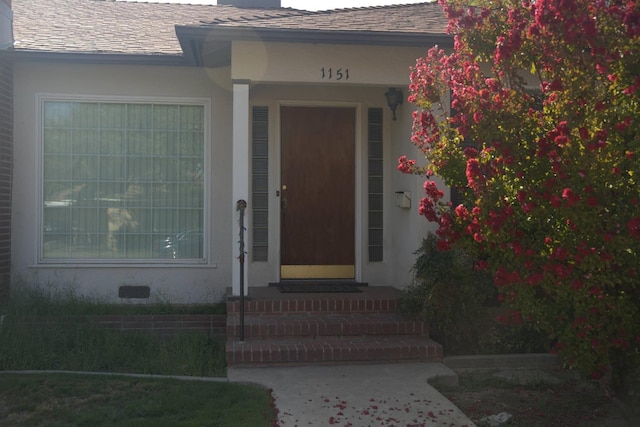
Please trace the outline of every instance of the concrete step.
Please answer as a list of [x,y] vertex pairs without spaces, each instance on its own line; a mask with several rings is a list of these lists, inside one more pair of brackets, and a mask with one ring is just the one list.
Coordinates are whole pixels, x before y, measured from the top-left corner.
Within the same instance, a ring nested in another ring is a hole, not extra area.
[[231,297],[227,301],[227,340],[226,349],[228,366],[308,365],[313,364],[339,364],[365,362],[395,362],[442,361],[442,347],[429,338],[429,322],[413,321],[402,318],[397,312],[401,293],[398,289],[388,286],[370,286],[357,293],[331,293],[293,294],[280,293],[275,287],[251,288],[244,303],[244,341],[240,343],[240,300]]
[[[363,292],[359,293],[295,294],[287,294],[279,293],[274,287],[250,288],[249,293],[245,300],[245,312],[258,315],[291,314],[297,314],[304,313],[309,314],[324,313],[328,314],[351,313],[397,313],[400,291],[396,288],[385,286],[375,287],[362,287]],[[240,301],[236,297],[227,299],[227,312],[230,316],[237,315],[240,311]]]
[[[301,314],[261,316],[250,315],[245,317],[245,339],[265,339],[295,337],[306,337],[313,338],[321,336],[339,336],[406,335],[417,335],[424,336],[429,334],[429,322],[407,320],[396,314],[366,314],[358,313],[356,314],[327,314],[305,315]],[[239,337],[241,328],[239,315],[227,318],[227,337],[235,339]]]
[[359,337],[332,337],[285,339],[261,340],[247,340],[243,342],[228,341],[226,346],[227,362],[228,366],[259,366],[280,365],[339,364],[366,362],[370,363],[379,362],[442,362],[442,346],[426,337],[416,336],[361,336]]

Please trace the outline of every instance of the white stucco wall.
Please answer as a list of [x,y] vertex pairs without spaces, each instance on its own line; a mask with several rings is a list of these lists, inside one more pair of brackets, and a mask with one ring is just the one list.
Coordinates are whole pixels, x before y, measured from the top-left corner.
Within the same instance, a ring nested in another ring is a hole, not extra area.
[[[351,46],[293,45],[269,46],[264,50],[275,59],[264,63],[265,56],[248,54],[255,45],[243,44],[234,47],[234,59],[231,68],[209,69],[178,67],[32,63],[17,63],[15,74],[15,147],[12,265],[14,278],[57,287],[71,286],[82,294],[118,301],[118,288],[123,285],[143,285],[151,287],[152,297],[183,303],[218,301],[231,284],[232,270],[239,267],[232,251],[236,218],[232,217],[235,203],[232,196],[233,160],[233,79],[249,79],[249,106],[268,106],[270,111],[270,139],[269,262],[253,262],[248,255],[247,286],[265,286],[279,278],[279,199],[275,196],[279,186],[279,106],[284,105],[346,105],[355,107],[359,113],[356,145],[358,149],[357,194],[358,217],[356,223],[357,279],[372,285],[404,286],[410,282],[410,270],[415,258],[414,254],[430,226],[417,212],[418,201],[423,195],[422,178],[400,174],[396,168],[399,156],[419,157],[419,153],[410,142],[413,106],[405,102],[397,110],[398,120],[393,122],[384,94],[392,86],[402,89],[406,98],[409,79],[409,68],[426,49],[390,48],[365,48],[358,50]],[[212,183],[209,201],[210,246],[207,265],[92,265],[38,264],[38,210],[41,202],[38,198],[38,145],[37,94],[81,96],[191,98],[209,99],[211,103],[211,122],[210,155]],[[385,197],[384,202],[384,262],[372,263],[367,262],[367,108],[384,108]],[[350,68],[350,80],[323,79],[320,73],[323,66],[327,69]],[[398,190],[412,193],[411,209],[395,207],[395,194]],[[251,231],[247,235],[247,249],[251,248]],[[250,231],[251,221],[249,205],[247,223]]]
[[343,45],[259,42],[255,41],[245,41],[232,44],[232,75],[234,79],[245,79],[264,82],[309,83],[332,84],[359,84],[393,86],[404,86],[408,84],[409,67],[415,64],[415,59],[426,53],[426,49],[412,47]]
[[[17,63],[15,70],[15,124],[12,267],[14,282],[38,283],[59,287],[71,286],[82,294],[108,299],[117,299],[118,288],[123,285],[150,285],[152,297],[179,302],[213,302],[222,298],[225,288],[230,285],[231,257],[230,245],[231,203],[231,143],[231,93],[217,85],[204,69],[180,67],[116,66],[77,64]],[[211,100],[211,137],[209,143],[212,168],[215,172],[208,211],[211,237],[207,264],[183,266],[177,265],[98,265],[38,264],[37,256],[38,210],[41,202],[38,198],[38,149],[37,94],[77,96],[196,98],[207,98]]]
[[12,19],[13,14],[10,6],[4,1],[0,0],[0,50],[9,48],[13,46]]

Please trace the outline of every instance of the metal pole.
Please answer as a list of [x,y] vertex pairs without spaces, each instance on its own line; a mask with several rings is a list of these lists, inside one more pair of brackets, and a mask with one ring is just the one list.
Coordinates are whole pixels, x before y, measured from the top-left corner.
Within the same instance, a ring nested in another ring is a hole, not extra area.
[[244,289],[244,266],[245,260],[244,237],[245,228],[244,225],[244,220],[245,210],[247,206],[247,202],[244,200],[239,200],[237,203],[237,211],[239,211],[239,220],[240,236],[239,245],[240,251],[239,255],[240,275],[240,341],[244,341],[245,325],[245,303],[244,298],[245,294]]

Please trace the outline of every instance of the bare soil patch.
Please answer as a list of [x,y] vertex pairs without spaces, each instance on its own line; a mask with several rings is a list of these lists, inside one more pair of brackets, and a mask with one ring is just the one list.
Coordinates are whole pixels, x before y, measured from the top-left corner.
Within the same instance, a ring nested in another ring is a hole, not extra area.
[[594,383],[582,381],[566,373],[552,375],[548,373],[527,371],[490,371],[486,372],[461,373],[459,378],[460,386],[453,388],[437,388],[475,423],[480,427],[491,425],[485,418],[505,412],[513,416],[502,426],[535,427],[561,426],[566,427],[617,427],[624,426],[625,422],[617,406],[607,399]]

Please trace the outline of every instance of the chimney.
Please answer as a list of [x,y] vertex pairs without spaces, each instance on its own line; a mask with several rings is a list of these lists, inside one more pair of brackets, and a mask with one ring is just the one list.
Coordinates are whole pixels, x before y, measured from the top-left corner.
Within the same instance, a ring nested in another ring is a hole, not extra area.
[[10,48],[13,46],[13,33],[12,28],[13,16],[11,6],[11,0],[0,0],[0,50]]
[[281,0],[218,0],[217,3],[219,5],[229,5],[241,8],[264,8],[262,9],[271,8],[281,8]]

